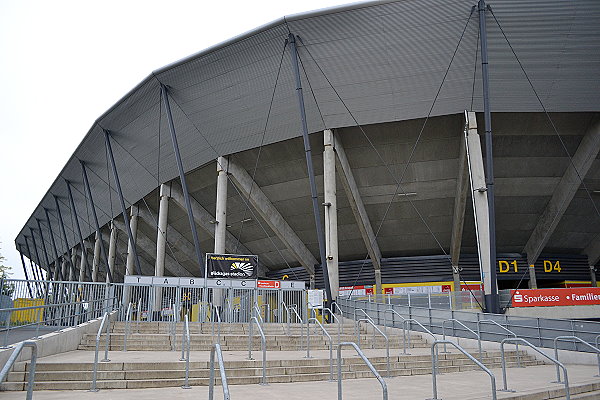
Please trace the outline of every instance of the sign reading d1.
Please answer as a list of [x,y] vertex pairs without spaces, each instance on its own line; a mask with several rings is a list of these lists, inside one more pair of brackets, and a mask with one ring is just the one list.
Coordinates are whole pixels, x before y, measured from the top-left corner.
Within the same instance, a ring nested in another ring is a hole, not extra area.
[[239,279],[256,279],[258,270],[258,257],[253,255],[216,254],[212,253],[206,253],[207,278],[214,278]]

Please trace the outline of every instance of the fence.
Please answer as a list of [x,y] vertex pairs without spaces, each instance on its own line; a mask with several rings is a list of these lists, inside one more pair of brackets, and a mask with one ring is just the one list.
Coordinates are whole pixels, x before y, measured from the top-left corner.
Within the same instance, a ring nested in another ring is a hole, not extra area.
[[[418,321],[435,334],[443,334],[443,322],[450,319],[460,320],[464,325],[453,324],[452,329],[446,328],[446,334],[458,337],[473,338],[473,334],[469,330],[477,331],[479,320],[492,320],[538,347],[553,348],[555,338],[559,336],[576,336],[588,343],[595,344],[595,339],[600,333],[600,323],[587,321],[556,319],[519,317],[468,311],[436,309],[403,305],[379,303],[341,298],[338,302],[345,316],[352,318],[355,309],[363,309],[378,325],[384,325],[385,321],[384,310],[391,308],[405,318],[411,318]],[[507,337],[507,333],[501,328],[492,324],[481,324],[480,330],[481,340],[487,341],[500,342]],[[558,347],[565,350],[581,351],[590,352],[589,348],[581,343],[571,342],[560,342]],[[387,316],[388,326],[401,327],[402,320],[392,319]],[[423,331],[419,326],[412,326],[411,330]]]
[[483,296],[483,292],[479,290],[466,291],[454,292],[450,291],[438,293],[417,293],[374,295],[355,295],[347,297],[339,297],[354,300],[363,300],[397,305],[421,307],[441,309],[477,309],[481,310],[484,303]]

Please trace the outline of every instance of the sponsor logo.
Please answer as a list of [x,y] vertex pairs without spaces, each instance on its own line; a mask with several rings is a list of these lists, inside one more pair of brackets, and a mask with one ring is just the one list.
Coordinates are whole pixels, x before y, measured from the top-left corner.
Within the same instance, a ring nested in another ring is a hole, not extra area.
[[235,273],[242,271],[244,274],[249,277],[252,276],[254,268],[253,268],[252,264],[243,262],[236,262],[232,263],[230,268],[230,272]]

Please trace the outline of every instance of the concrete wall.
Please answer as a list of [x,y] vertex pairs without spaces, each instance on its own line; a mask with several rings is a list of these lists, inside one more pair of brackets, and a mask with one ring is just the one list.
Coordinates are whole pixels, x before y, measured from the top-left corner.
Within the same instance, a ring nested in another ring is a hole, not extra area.
[[[96,334],[100,326],[102,318],[98,318],[74,327],[67,328],[40,336],[36,341],[38,352],[38,358],[75,350],[77,349],[85,334]],[[17,344],[13,344],[9,348],[0,350],[0,366],[4,366]],[[20,355],[17,361],[26,361],[31,359],[31,348],[25,348]],[[110,314],[110,320],[115,320],[117,311]]]

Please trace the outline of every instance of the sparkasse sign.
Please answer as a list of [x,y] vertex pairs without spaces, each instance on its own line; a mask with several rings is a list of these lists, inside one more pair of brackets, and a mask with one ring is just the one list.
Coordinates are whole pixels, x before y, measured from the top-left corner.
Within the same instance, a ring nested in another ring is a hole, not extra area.
[[512,299],[512,307],[556,306],[591,305],[600,304],[600,288],[588,287],[586,288],[571,288],[549,289],[520,289],[511,291]]

